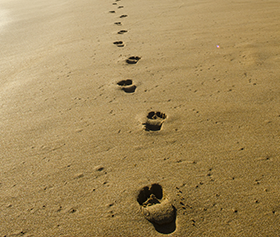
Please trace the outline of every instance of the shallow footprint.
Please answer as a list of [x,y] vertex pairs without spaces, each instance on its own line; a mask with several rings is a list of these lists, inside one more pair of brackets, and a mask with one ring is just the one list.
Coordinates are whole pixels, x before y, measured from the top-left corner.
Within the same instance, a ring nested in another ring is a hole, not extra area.
[[149,221],[155,224],[161,225],[168,224],[174,221],[175,219],[175,209],[168,199],[165,199],[163,195],[163,191],[161,185],[157,184],[152,184],[150,188],[147,186],[141,189],[138,195],[137,200],[141,207],[142,212],[145,218]]
[[157,131],[161,130],[162,125],[167,116],[163,113],[158,111],[156,112],[152,111],[148,113],[146,122],[144,123],[143,124],[146,131]]
[[135,64],[142,58],[137,56],[136,56],[133,56],[129,57],[126,61],[126,63],[131,64]]
[[123,34],[129,32],[126,30],[121,30],[117,33],[119,34]]
[[127,93],[134,93],[137,87],[135,86],[137,85],[134,85],[132,80],[130,79],[126,79],[128,80],[123,80],[118,82],[117,84],[122,87],[120,88]]
[[112,44],[114,44],[118,47],[124,47],[124,45],[123,41],[116,41]]

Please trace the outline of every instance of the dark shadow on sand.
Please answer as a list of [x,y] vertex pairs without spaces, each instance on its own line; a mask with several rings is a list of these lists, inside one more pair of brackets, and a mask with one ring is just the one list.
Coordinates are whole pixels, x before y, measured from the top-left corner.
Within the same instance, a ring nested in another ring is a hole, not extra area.
[[153,223],[152,223],[156,231],[162,234],[169,234],[173,233],[176,229],[176,209],[173,205],[174,210],[174,214],[175,214],[174,220],[170,223],[168,224],[160,225]]

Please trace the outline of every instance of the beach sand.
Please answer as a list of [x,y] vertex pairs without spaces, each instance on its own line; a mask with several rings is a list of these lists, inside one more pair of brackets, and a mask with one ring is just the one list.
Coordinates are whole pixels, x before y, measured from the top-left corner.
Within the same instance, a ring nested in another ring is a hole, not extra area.
[[[220,236],[280,236],[279,174],[280,160],[279,150],[280,138],[280,49],[279,45],[280,29],[280,2],[269,0],[213,0],[177,0],[141,0],[102,1],[98,0],[24,0],[0,0],[1,71],[0,84],[0,236]],[[156,195],[154,207],[160,207],[173,221],[160,225],[148,221],[142,212],[147,209],[143,203],[151,193]]]

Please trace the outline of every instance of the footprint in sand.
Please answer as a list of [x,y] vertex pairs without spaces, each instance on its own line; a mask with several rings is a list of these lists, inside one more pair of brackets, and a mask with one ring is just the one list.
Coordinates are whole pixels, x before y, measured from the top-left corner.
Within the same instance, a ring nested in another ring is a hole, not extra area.
[[121,15],[120,18],[124,18],[128,16],[129,15]]
[[152,111],[148,113],[146,122],[144,123],[143,124],[146,131],[159,131],[161,128],[163,123],[167,116],[163,113],[158,111],[156,112]]
[[115,13],[115,11],[109,11],[109,13]]
[[121,26],[123,24],[120,22],[116,22],[113,24]]
[[129,64],[135,64],[142,58],[137,56],[136,56],[133,56],[129,57],[127,60],[126,58],[126,63]]
[[121,87],[121,89],[127,93],[134,93],[136,89],[136,85],[134,85],[132,80],[130,79],[126,79],[128,80],[123,80],[118,82],[117,84]]
[[124,45],[123,41],[116,41],[112,43],[114,44],[118,47],[124,47]]
[[145,218],[149,221],[155,224],[161,225],[168,224],[174,221],[175,219],[176,214],[175,213],[175,209],[168,199],[164,198],[163,191],[161,185],[157,184],[152,184],[151,187],[146,186],[141,189],[138,195],[137,200],[141,207],[141,210]]
[[124,6],[120,6],[117,8],[124,8]]
[[121,30],[117,33],[119,34],[123,34],[129,32],[126,30]]

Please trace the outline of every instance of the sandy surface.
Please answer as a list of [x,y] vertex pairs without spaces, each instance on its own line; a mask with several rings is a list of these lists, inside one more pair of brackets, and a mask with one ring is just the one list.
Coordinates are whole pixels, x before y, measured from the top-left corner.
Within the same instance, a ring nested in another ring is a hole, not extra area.
[[[280,116],[280,6],[278,1],[266,0],[216,0],[212,1],[200,0],[127,0],[115,1],[85,0],[0,0],[0,75],[0,236],[253,236],[280,236],[279,172]],[[172,223],[158,226],[145,219],[137,199],[141,188],[157,184],[163,191],[163,199],[174,207],[176,218]],[[130,78],[132,85],[124,87],[116,83]],[[132,56],[139,57],[135,64],[128,64],[125,60]],[[149,119],[156,111],[159,118]],[[125,88],[135,92],[126,93]],[[113,44],[121,40],[123,44]]]

